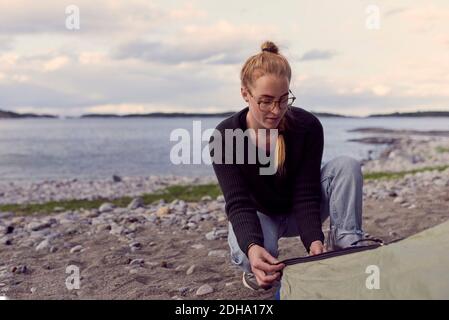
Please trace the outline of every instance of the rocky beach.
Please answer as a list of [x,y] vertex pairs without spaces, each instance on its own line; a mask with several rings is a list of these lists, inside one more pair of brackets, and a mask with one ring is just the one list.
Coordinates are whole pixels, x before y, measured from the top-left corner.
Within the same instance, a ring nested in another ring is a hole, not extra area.
[[[128,177],[114,176],[108,179],[94,181],[73,179],[69,180],[13,183],[0,183],[0,295],[15,299],[272,299],[275,290],[253,292],[241,286],[241,270],[231,264],[227,240],[227,220],[224,210],[225,203],[213,176],[196,178],[171,176]],[[367,135],[358,142],[385,145],[379,158],[363,160],[364,184],[364,229],[368,234],[382,239],[386,242],[406,237],[449,219],[449,132],[396,131],[377,128],[362,128],[357,130]],[[299,238],[280,239],[280,259],[306,255]],[[79,288],[72,288],[68,282],[75,267],[80,276]]]

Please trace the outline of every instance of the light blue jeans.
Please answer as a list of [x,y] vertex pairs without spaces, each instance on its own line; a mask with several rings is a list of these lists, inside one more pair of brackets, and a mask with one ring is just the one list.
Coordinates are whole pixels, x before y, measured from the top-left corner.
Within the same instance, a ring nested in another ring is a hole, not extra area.
[[[354,159],[346,156],[340,156],[326,163],[321,169],[321,187],[322,191],[321,212],[321,219],[322,223],[330,216],[330,227],[337,245],[344,248],[348,246],[352,243],[363,238],[362,219],[363,179],[360,163]],[[275,216],[269,216],[257,211],[262,229],[264,240],[264,247],[273,257],[278,257],[278,239],[282,237],[298,237],[297,223],[292,214],[288,214]],[[247,272],[251,272],[251,267],[248,259],[244,252],[240,249],[234,232],[231,223],[229,222],[228,242],[231,253],[230,255],[232,263],[238,266]]]

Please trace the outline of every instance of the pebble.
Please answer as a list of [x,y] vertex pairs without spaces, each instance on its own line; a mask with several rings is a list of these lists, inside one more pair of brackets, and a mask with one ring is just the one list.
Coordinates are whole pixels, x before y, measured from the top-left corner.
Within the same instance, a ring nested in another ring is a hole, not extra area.
[[210,252],[209,250],[208,256],[213,257],[223,257],[223,258],[227,256],[228,255],[228,251],[226,250],[211,250]]
[[129,248],[130,247],[132,252],[134,252],[140,250],[142,248],[142,244],[139,242],[133,242],[129,244]]
[[11,272],[14,273],[20,274],[24,274],[28,273],[29,270],[27,266],[25,265],[21,265],[19,266],[15,266],[10,269]]
[[82,248],[83,249],[82,245],[76,245],[76,246],[70,249],[70,253],[76,253],[81,252]]
[[143,266],[145,262],[144,259],[133,259],[129,264],[129,265],[134,266]]
[[35,221],[30,223],[29,223],[26,228],[27,230],[32,231],[39,231],[50,227],[51,225],[51,223],[47,222],[39,222]]
[[186,272],[186,275],[190,275],[193,274],[196,268],[196,267],[197,266],[193,265],[189,267]]
[[201,199],[202,202],[207,202],[212,201],[212,200],[211,196],[205,195],[207,196],[203,196]]
[[132,274],[138,274],[139,272],[138,268],[133,268],[129,270],[129,273]]
[[135,198],[134,198],[128,206],[127,209],[131,210],[135,210],[139,208],[144,206],[144,203],[143,198],[139,197]]
[[156,216],[159,217],[164,217],[168,215],[170,211],[169,208],[170,207],[165,206],[161,206],[163,207],[158,208],[156,212]]
[[201,296],[209,294],[214,292],[214,289],[208,284],[204,284],[197,289],[196,294],[197,296]]
[[100,213],[105,213],[113,211],[115,209],[115,205],[114,205],[111,203],[104,203],[98,208],[100,209],[98,209]]
[[193,244],[195,245],[191,245],[191,247],[198,250],[206,248],[205,247],[205,245],[201,244]]
[[401,197],[396,197],[393,201],[394,203],[398,203],[401,204],[405,202],[405,200]]
[[189,292],[190,288],[188,287],[182,287],[178,289],[179,294],[182,296],[184,296]]
[[44,250],[48,248],[50,244],[50,243],[48,239],[45,239],[36,246],[35,250],[38,251]]
[[112,181],[116,183],[118,182],[122,182],[122,178],[121,177],[117,175],[113,175],[112,177]]
[[224,239],[226,238],[228,234],[228,230],[224,229],[220,229],[222,230],[213,230],[207,233],[205,236],[207,240],[211,240]]

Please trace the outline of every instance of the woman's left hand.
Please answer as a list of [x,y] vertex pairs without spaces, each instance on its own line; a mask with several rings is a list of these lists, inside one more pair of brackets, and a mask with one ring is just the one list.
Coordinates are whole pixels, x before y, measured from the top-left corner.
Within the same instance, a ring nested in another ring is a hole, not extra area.
[[309,254],[310,256],[320,254],[326,252],[325,248],[323,244],[320,240],[319,240],[312,242],[310,246]]

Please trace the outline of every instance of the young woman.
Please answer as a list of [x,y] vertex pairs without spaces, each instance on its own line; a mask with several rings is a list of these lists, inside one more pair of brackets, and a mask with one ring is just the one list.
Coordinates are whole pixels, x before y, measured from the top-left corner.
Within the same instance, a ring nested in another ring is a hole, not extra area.
[[213,160],[213,167],[226,202],[225,208],[229,223],[228,241],[231,253],[231,262],[243,269],[243,282],[246,287],[255,290],[262,288],[267,289],[279,280],[284,265],[278,262],[278,239],[282,237],[292,237],[299,236],[308,253],[312,255],[323,253],[326,249],[323,244],[324,238],[322,223],[330,216],[330,228],[327,250],[346,247],[363,238],[362,223],[362,186],[363,182],[360,165],[356,160],[348,157],[337,157],[321,167],[323,148],[323,129],[318,119],[310,113],[300,108],[292,106],[295,98],[290,89],[291,71],[290,65],[273,42],[267,41],[262,44],[260,53],[250,57],[241,69],[241,93],[248,106],[221,122],[216,128],[224,138],[226,129],[254,130],[277,129],[278,135],[274,147],[270,146],[269,133],[266,140],[259,138],[252,141],[257,149],[261,148],[269,153],[275,164],[276,172],[271,175],[261,175],[259,169],[262,163],[217,163]]

